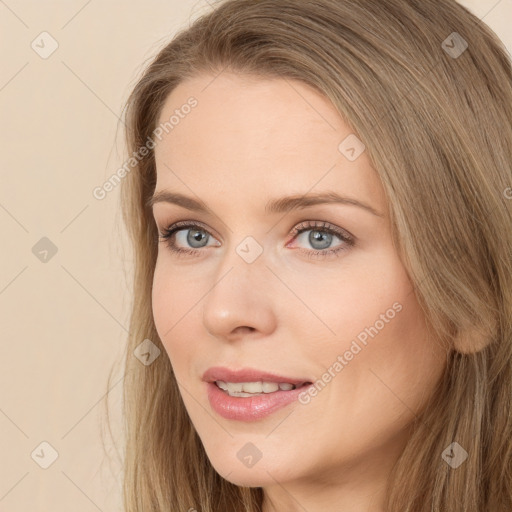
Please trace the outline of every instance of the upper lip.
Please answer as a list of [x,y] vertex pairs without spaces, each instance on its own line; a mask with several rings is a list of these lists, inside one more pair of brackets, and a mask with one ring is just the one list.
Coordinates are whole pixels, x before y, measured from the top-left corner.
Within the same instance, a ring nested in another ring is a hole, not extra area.
[[212,367],[205,371],[202,377],[202,381],[210,382],[221,381],[233,383],[248,382],[256,382],[261,381],[279,383],[302,384],[311,381],[306,378],[298,378],[288,377],[252,368],[231,369],[224,367]]

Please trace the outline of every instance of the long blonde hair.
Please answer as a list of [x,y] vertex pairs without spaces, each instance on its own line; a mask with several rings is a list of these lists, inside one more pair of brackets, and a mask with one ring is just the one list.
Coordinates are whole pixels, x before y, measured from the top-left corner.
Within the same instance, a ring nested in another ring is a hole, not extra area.
[[[396,512],[511,512],[512,502],[512,66],[503,42],[482,22],[454,0],[229,0],[216,3],[213,10],[176,35],[147,67],[127,101],[126,115],[128,152],[132,154],[148,144],[167,95],[181,82],[205,71],[216,75],[226,69],[236,73],[301,80],[326,95],[364,143],[389,201],[393,240],[410,276],[433,336],[446,343],[449,356],[446,371],[414,427],[409,441],[391,475],[385,510]],[[148,204],[157,180],[152,150],[122,179],[122,213],[134,250],[133,302],[125,363],[124,394],[125,441],[123,494],[126,512],[171,512],[195,510],[206,512],[262,511],[263,489],[239,487],[223,479],[211,465],[184,406],[172,370],[152,318],[151,289],[157,253],[158,234]],[[133,352],[147,338],[163,352],[151,365],[142,365]],[[455,441],[469,454],[467,460],[455,470],[443,460],[442,453]]]

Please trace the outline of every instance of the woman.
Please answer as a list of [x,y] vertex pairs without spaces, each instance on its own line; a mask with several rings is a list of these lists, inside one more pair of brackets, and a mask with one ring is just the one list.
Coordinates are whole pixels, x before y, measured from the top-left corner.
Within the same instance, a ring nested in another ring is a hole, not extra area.
[[135,163],[122,182],[124,218],[135,249],[134,300],[126,361],[125,410],[127,428],[124,491],[126,511],[252,511],[497,512],[512,510],[512,188],[512,68],[503,45],[488,27],[454,1],[226,0],[177,35],[155,58],[131,93],[127,107],[127,141]]

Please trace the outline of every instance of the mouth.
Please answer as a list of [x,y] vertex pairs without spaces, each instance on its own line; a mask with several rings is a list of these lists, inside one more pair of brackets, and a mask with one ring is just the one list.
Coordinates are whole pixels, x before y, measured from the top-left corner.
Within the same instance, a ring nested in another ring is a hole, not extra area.
[[[280,375],[261,370],[250,368],[230,369],[226,367],[212,367],[205,371],[202,377],[203,381],[213,383],[218,382],[230,385],[247,385],[246,392],[252,392],[253,388],[257,390],[256,383],[267,383],[266,388],[270,390],[270,385],[276,384],[279,385],[283,384],[292,385],[296,387],[312,381],[306,377],[298,378]],[[258,392],[266,392],[263,389]],[[242,391],[241,387],[238,391]]]
[[206,393],[211,406],[214,411],[225,419],[249,422],[262,419],[275,412],[300,400],[300,395],[313,384],[314,379],[288,377],[254,369],[243,369],[233,370],[223,367],[212,367],[205,372],[202,379],[206,384]]
[[275,393],[279,391],[289,391],[311,385],[313,383],[308,381],[299,383],[283,382],[258,381],[246,382],[229,382],[218,380],[213,382],[218,388],[231,397],[248,397],[257,396]]

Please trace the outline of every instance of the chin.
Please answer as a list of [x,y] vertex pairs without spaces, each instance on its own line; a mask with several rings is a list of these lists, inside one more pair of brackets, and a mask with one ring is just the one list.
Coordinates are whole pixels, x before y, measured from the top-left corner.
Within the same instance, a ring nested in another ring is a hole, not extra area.
[[218,471],[221,476],[226,480],[235,485],[243,487],[266,487],[275,484],[275,481],[280,479],[276,477],[273,478],[269,475],[273,475],[273,471],[266,472],[262,467],[258,470],[255,468],[241,468],[243,469],[230,470],[223,472]]
[[255,462],[248,459],[244,460],[244,456],[248,450],[247,446],[243,452],[238,456],[239,449],[235,450],[235,457],[227,457],[225,452],[215,457],[209,459],[216,472],[226,480],[238,486],[251,487],[265,487],[271,485],[275,485],[276,480],[281,481],[283,474],[282,467],[276,466],[275,461],[265,461],[263,457]]

